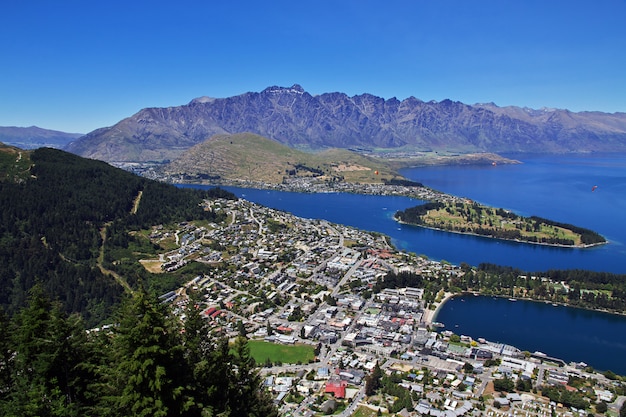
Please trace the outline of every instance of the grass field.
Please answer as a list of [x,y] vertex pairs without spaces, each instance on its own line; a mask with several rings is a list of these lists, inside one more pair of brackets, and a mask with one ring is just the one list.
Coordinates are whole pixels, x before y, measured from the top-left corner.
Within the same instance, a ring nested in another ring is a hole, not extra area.
[[[353,415],[353,417],[375,417],[378,415],[377,412],[367,407],[362,406],[358,407]],[[383,415],[388,415],[387,413],[383,413]]]
[[522,240],[529,240],[533,238],[540,242],[544,239],[560,239],[573,241],[573,245],[581,245],[581,235],[564,228],[533,221],[532,219],[519,216],[512,218],[506,218],[498,214],[496,209],[475,204],[446,203],[444,207],[434,210],[430,210],[422,219],[426,226],[455,231],[460,231],[470,233],[478,229],[491,230],[498,238],[498,233],[518,230]]
[[268,358],[273,363],[279,362],[288,364],[289,363],[295,364],[299,362],[302,363],[307,363],[315,358],[313,346],[300,344],[292,345],[284,345],[261,341],[250,340],[248,343],[251,355],[257,363],[262,364],[266,362]]

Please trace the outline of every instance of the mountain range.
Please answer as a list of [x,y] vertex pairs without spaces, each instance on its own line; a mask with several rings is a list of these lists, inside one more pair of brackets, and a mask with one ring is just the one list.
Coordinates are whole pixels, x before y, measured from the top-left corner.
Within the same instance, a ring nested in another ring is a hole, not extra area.
[[0,142],[10,145],[18,147],[22,149],[33,149],[41,147],[62,148],[70,142],[75,140],[84,135],[80,133],[69,133],[40,128],[35,126],[27,127],[18,127],[10,126],[4,127],[0,126]]
[[314,150],[329,148],[345,148],[369,151],[450,151],[463,153],[476,152],[530,152],[545,153],[626,151],[626,113],[576,112],[554,109],[535,110],[517,107],[499,107],[492,103],[470,105],[449,100],[425,102],[411,96],[401,101],[395,98],[385,99],[369,94],[350,96],[340,92],[311,95],[297,84],[290,87],[270,87],[260,92],[250,92],[227,98],[198,97],[186,105],[163,108],[146,108],[112,126],[96,130],[69,144],[65,149],[78,155],[108,161],[162,161],[176,158],[189,148],[217,134],[254,133],[297,149]]

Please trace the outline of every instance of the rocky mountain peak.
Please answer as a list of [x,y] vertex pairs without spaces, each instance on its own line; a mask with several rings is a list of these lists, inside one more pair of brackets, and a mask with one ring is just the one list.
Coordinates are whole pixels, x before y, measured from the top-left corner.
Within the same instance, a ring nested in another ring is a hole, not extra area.
[[275,86],[269,87],[262,91],[262,94],[269,94],[267,93],[276,94],[284,93],[297,94],[304,94],[305,92],[304,88],[298,84],[295,84],[290,87],[283,87]]
[[260,93],[250,92],[227,98],[199,97],[186,106],[145,109],[109,128],[94,131],[69,145],[66,149],[83,156],[110,161],[157,161],[173,159],[185,150],[217,134],[253,133],[295,148],[317,150],[332,148],[375,149],[397,149],[402,151],[443,150],[464,153],[489,152],[626,152],[626,114],[611,114],[596,112],[573,113],[562,110],[529,110],[513,106],[499,107],[489,103],[471,105],[449,100],[423,102],[413,97],[401,101],[395,98],[386,99],[366,93],[349,97],[345,93],[333,92],[312,96],[299,85],[295,84],[290,87],[270,86]]
[[214,98],[206,96],[203,96],[195,98],[188,104],[199,104],[215,102],[216,98]]

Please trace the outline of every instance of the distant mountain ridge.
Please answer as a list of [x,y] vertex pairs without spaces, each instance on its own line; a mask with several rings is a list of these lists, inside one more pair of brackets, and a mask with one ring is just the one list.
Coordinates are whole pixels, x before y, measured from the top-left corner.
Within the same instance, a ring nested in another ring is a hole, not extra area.
[[0,126],[0,142],[19,147],[22,149],[33,149],[43,147],[62,148],[72,141],[84,135],[81,133],[70,133],[41,128],[36,126],[26,127],[22,127],[8,126],[4,127]]
[[176,158],[185,150],[217,134],[254,133],[300,149],[351,148],[370,150],[376,149],[418,151],[491,152],[533,152],[542,153],[626,151],[626,113],[576,112],[549,109],[537,110],[515,107],[499,107],[493,104],[470,105],[449,100],[425,102],[413,97],[401,101],[395,98],[385,99],[369,94],[351,96],[337,92],[313,96],[297,84],[290,87],[269,87],[259,93],[251,92],[228,98],[199,97],[182,106],[163,108],[146,108],[112,126],[94,131],[69,144],[65,149],[82,156],[109,161],[159,161]]

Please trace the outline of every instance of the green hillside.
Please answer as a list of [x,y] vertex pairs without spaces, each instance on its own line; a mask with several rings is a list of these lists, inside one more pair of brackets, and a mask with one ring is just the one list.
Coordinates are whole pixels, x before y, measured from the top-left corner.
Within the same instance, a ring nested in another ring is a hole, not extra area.
[[[38,282],[50,296],[61,301],[67,312],[81,312],[89,325],[94,325],[110,315],[111,309],[118,301],[125,288],[134,288],[141,282],[149,287],[162,288],[158,280],[181,281],[184,277],[152,276],[141,269],[128,270],[117,256],[132,256],[130,247],[149,252],[156,250],[128,231],[148,228],[154,225],[198,219],[218,222],[219,216],[202,208],[199,202],[214,195],[234,196],[222,191],[206,191],[183,189],[142,178],[99,161],[85,159],[59,150],[42,148],[29,152],[4,146],[0,151],[0,217],[0,288],[0,306],[11,315],[24,305],[29,291]],[[139,195],[142,202],[137,205]]]
[[6,145],[0,142],[0,182],[7,181],[18,182],[26,180],[30,176],[29,169],[31,164],[29,151],[25,151],[18,148]]
[[181,157],[173,161],[164,168],[164,174],[175,176],[192,181],[215,179],[264,181],[270,183],[280,183],[286,178],[309,177],[314,176],[321,180],[340,180],[349,182],[372,183],[379,183],[396,178],[402,178],[389,165],[386,161],[361,155],[345,149],[331,149],[316,153],[303,152],[289,147],[272,140],[253,134],[244,133],[231,135],[217,135],[185,152]]

